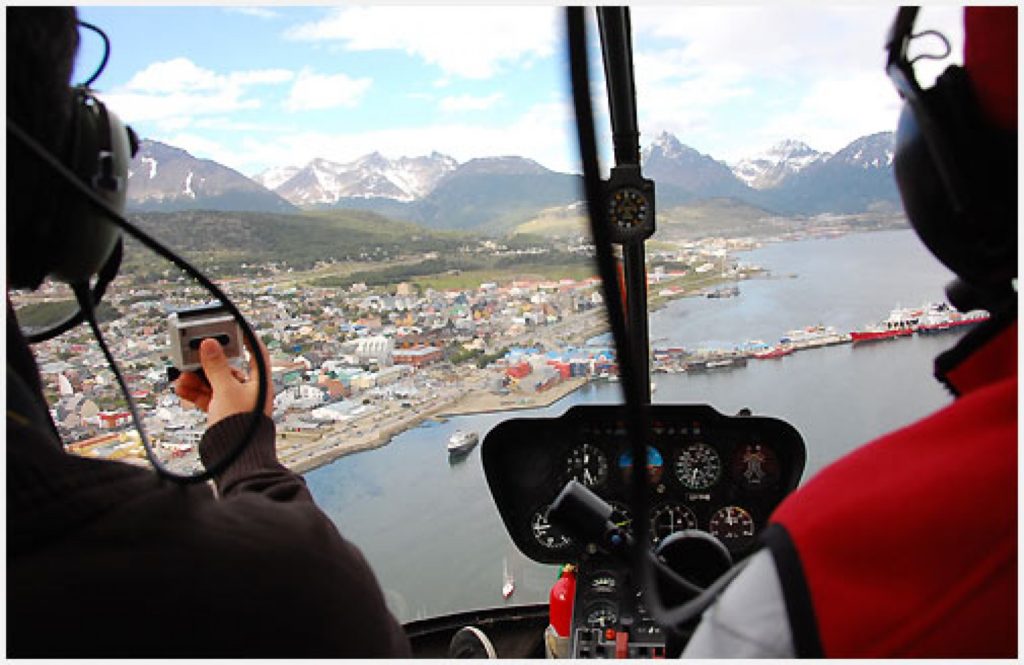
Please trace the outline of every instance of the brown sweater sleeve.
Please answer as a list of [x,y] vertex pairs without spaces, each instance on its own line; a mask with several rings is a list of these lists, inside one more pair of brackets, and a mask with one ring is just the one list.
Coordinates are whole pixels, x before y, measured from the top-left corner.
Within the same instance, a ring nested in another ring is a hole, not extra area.
[[[311,630],[317,637],[314,644],[307,645],[312,653],[321,656],[356,653],[366,656],[411,656],[409,643],[401,626],[386,608],[381,588],[359,549],[344,539],[330,520],[316,505],[302,477],[283,466],[276,458],[274,421],[262,414],[254,436],[236,460],[215,478],[220,497],[219,512],[228,511],[234,516],[233,523],[246,525],[246,539],[251,542],[269,539],[274,543],[261,549],[266,560],[262,583],[273,582],[285,586],[280,595],[297,594],[302,601],[289,617],[281,617],[282,624],[306,632],[319,623],[323,630]],[[243,413],[225,419],[208,429],[200,444],[200,454],[204,463],[223,458],[244,436],[250,424],[251,414]]]
[[[263,494],[275,501],[313,501],[303,479],[280,463],[276,455],[274,421],[260,413],[258,425],[251,440],[235,460],[215,478],[219,495],[225,497],[237,492],[255,492]],[[226,418],[207,430],[199,445],[201,459],[207,466],[229,454],[245,435],[250,425],[252,413],[241,413]]]

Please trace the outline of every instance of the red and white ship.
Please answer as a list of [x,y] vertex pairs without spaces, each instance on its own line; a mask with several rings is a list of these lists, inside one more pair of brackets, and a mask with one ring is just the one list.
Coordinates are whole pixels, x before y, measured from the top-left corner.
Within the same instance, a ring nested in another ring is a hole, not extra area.
[[754,352],[751,356],[757,359],[771,359],[780,358],[794,352],[793,346],[784,344],[780,344],[780,345],[768,347],[762,351]]
[[968,325],[972,325],[988,319],[989,313],[982,311],[974,311],[963,314],[945,303],[930,304],[927,313],[921,317],[915,331],[921,334],[932,334],[946,331]]
[[897,308],[892,310],[888,318],[878,324],[869,326],[862,330],[850,332],[851,339],[854,343],[890,339],[912,335],[923,313],[923,309],[915,309]]

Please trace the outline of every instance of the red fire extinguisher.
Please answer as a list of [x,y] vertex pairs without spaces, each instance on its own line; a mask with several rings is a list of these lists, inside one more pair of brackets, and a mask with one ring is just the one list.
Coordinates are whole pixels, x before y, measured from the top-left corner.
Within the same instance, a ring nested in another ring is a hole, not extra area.
[[569,636],[574,602],[576,582],[575,567],[569,563],[561,567],[559,579],[552,586],[549,597],[549,625],[546,631],[545,640],[547,647],[547,657],[552,658],[568,658]]

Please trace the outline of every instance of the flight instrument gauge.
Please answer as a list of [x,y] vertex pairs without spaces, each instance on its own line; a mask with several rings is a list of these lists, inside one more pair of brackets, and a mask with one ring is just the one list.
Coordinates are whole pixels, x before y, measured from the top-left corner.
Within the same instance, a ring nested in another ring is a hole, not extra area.
[[715,512],[710,519],[709,528],[710,533],[717,538],[731,550],[743,549],[753,541],[755,529],[753,518],[747,510],[737,506],[726,506]]
[[608,214],[611,223],[623,229],[631,229],[643,225],[649,213],[649,204],[643,193],[635,188],[626,187],[613,192],[610,197]]
[[714,448],[704,443],[693,443],[684,448],[680,453],[676,462],[676,475],[681,484],[688,489],[695,490],[705,490],[713,486],[719,480],[722,465],[720,456]]
[[559,550],[569,546],[572,540],[559,528],[551,523],[548,518],[548,512],[549,506],[545,506],[535,512],[531,520],[531,531],[536,541],[545,548],[553,550]]
[[632,535],[632,517],[627,507],[621,503],[616,501],[608,502],[612,509],[610,519],[615,526]]
[[610,594],[616,591],[618,585],[616,577],[611,572],[605,571],[599,571],[592,576],[588,583],[588,588],[595,593],[604,594]]
[[778,457],[771,447],[758,443],[752,443],[742,447],[737,453],[732,466],[732,474],[734,479],[740,486],[752,491],[762,490],[774,486],[780,478],[780,467]]
[[622,243],[646,239],[654,233],[655,227],[654,181],[641,177],[639,165],[627,165],[615,166],[611,171],[610,178],[605,184],[609,229],[612,241]]
[[615,603],[608,601],[599,601],[592,604],[585,609],[585,620],[588,627],[602,629],[614,627],[618,620],[618,613]]
[[656,543],[668,536],[679,531],[697,528],[697,518],[689,508],[681,505],[665,504],[654,509],[651,514],[651,540]]
[[598,487],[604,485],[608,477],[609,467],[607,455],[597,446],[587,443],[583,443],[574,447],[569,451],[566,463],[568,476],[588,487]]
[[[661,481],[663,473],[664,461],[660,452],[652,446],[646,446],[646,464],[647,480],[650,485],[658,485]],[[627,449],[619,456],[618,463],[619,469],[624,483],[628,483],[632,482],[633,462],[632,450]]]

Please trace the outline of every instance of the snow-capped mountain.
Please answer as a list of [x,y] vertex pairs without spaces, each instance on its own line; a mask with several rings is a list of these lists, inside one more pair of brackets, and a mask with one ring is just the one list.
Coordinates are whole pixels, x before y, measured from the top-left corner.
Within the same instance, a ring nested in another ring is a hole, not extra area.
[[785,178],[778,188],[762,191],[768,196],[773,208],[781,212],[797,212],[803,214],[815,214],[825,212],[849,213],[883,209],[898,210],[901,206],[893,172],[895,136],[892,132],[882,132],[856,139],[830,157],[816,160],[800,171]]
[[784,140],[770,148],[762,154],[740,160],[732,165],[732,171],[741,180],[754,189],[762,190],[777,187],[788,177],[801,171],[819,160],[826,160],[831,156],[827,153],[820,153],[804,143],[794,140]]
[[320,158],[314,159],[302,168],[294,167],[273,168],[256,175],[254,179],[296,205],[303,207],[332,206],[345,199],[360,198],[383,198],[406,202],[425,197],[443,177],[457,168],[457,162],[450,157],[435,152],[428,156],[399,158],[393,161],[375,152],[348,163],[339,163]]
[[660,197],[670,205],[681,189],[686,195],[680,201],[687,201],[725,197],[784,214],[815,214],[823,212],[851,213],[872,209],[898,209],[899,199],[892,172],[894,136],[890,131],[859,138],[833,155],[818,152],[798,141],[783,141],[761,155],[743,160],[731,169],[722,162],[682,144],[674,135],[663,132],[641,153],[645,174],[658,183]]
[[641,154],[641,162],[646,176],[660,183],[672,185],[701,198],[743,196],[749,188],[739,179],[726,164],[683,144],[672,133],[662,132]]
[[838,152],[831,161],[844,164],[865,170],[872,169],[891,169],[894,157],[894,134],[890,132],[883,132],[859,138]]
[[211,160],[196,158],[184,150],[144,138],[140,143],[140,148],[129,167],[127,194],[127,207],[131,210],[234,210],[292,212],[295,208],[282,198],[240,173]]
[[271,190],[275,190],[294,176],[300,171],[300,167],[290,166],[285,166],[281,167],[272,167],[252,177],[252,180]]

